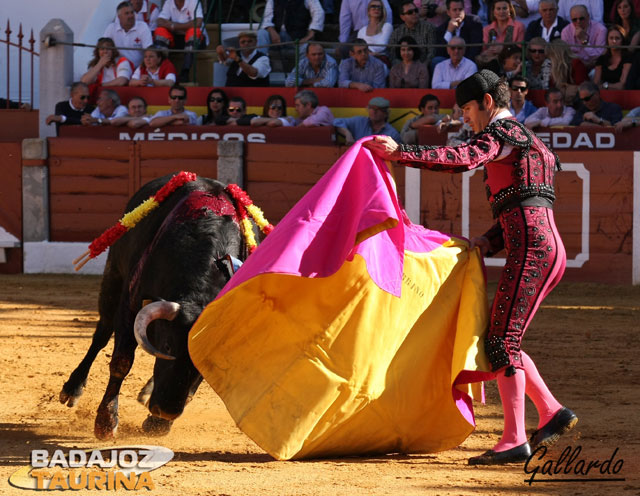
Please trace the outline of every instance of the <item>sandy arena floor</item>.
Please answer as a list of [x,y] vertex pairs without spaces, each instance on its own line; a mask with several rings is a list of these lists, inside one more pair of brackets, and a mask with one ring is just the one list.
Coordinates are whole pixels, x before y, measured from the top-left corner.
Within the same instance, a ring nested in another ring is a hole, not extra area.
[[[618,473],[601,474],[596,468],[586,476],[573,474],[538,475],[531,487],[524,481],[528,476],[522,466],[477,468],[467,466],[467,458],[488,449],[497,441],[503,424],[495,383],[487,384],[487,405],[476,405],[478,428],[460,447],[443,453],[335,459],[279,463],[260,450],[234,424],[221,401],[205,383],[166,438],[146,438],[139,427],[147,414],[135,396],[151,374],[152,358],[139,352],[132,371],[124,384],[120,402],[120,425],[116,445],[148,444],[165,446],[176,452],[173,460],[153,473],[154,490],[137,494],[181,495],[473,495],[555,494],[562,495],[640,495],[640,360],[640,287],[620,287],[580,284],[563,284],[546,300],[525,337],[523,347],[532,356],[557,398],[576,412],[580,419],[576,428],[559,442],[538,465],[558,458],[565,448],[581,450],[576,461],[624,461]],[[93,438],[94,413],[105,389],[112,343],[98,356],[79,404],[71,410],[58,402],[58,392],[87,349],[97,318],[97,299],[100,277],[87,276],[0,276],[0,382],[4,396],[0,403],[0,496],[36,493],[9,486],[8,476],[29,462],[31,449],[94,449],[108,445]],[[535,429],[537,420],[533,404],[527,403],[527,430]],[[105,491],[76,491],[72,494],[99,494]],[[593,481],[597,478],[617,478],[625,481]]]

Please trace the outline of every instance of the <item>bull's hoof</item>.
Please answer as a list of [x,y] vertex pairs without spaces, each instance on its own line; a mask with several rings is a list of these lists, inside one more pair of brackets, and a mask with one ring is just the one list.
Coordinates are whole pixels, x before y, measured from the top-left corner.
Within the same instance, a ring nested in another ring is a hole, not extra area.
[[63,387],[59,395],[59,400],[62,404],[66,404],[68,407],[72,407],[76,405],[80,397],[83,393],[85,384],[84,382],[78,386],[74,387],[70,386],[69,382],[66,382]]
[[158,417],[151,415],[149,415],[142,424],[142,428],[144,432],[152,436],[163,436],[168,434],[172,426],[173,422],[172,420],[168,420]]

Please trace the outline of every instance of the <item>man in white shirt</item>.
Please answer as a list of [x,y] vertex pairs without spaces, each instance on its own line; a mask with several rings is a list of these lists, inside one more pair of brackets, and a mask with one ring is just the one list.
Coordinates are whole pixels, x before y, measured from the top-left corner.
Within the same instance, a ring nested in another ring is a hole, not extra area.
[[111,125],[111,119],[113,119],[125,116],[128,112],[126,107],[121,105],[119,95],[113,90],[106,89],[101,91],[97,102],[97,106],[91,114],[86,114],[82,116],[81,121],[83,125]]
[[123,47],[128,48],[120,50],[120,53],[131,61],[135,68],[139,66],[143,59],[143,50],[153,44],[151,32],[148,25],[144,22],[136,20],[134,9],[130,1],[124,1],[119,4],[117,8],[117,20],[109,24],[104,33],[103,37],[111,38],[118,48]]
[[160,13],[160,10],[157,4],[153,3],[148,0],[131,0],[135,12],[136,20],[146,22],[152,32],[157,28],[157,19]]
[[220,62],[226,64],[228,67],[225,86],[240,86],[244,87],[261,86],[269,86],[269,76],[271,69],[269,57],[256,49],[257,36],[255,32],[248,31],[246,32],[241,32],[238,37],[239,51],[232,47],[226,48],[220,44],[216,49]]
[[155,127],[160,127],[170,125],[197,125],[198,121],[198,117],[196,113],[185,109],[185,104],[187,96],[187,89],[179,84],[175,84],[170,88],[168,101],[170,105],[170,109],[158,111],[152,118],[149,125]]
[[[325,13],[319,0],[305,0],[301,2],[297,0],[267,0],[262,21],[257,34],[258,46],[263,47],[272,44],[291,41],[296,39],[300,41],[300,51],[305,52],[307,42],[314,39],[316,32],[323,32]],[[265,53],[268,48],[261,48]]]
[[568,126],[575,115],[575,111],[572,107],[564,106],[564,97],[562,91],[557,88],[551,88],[545,94],[546,106],[540,108],[526,118],[524,122],[525,126],[531,129],[535,129],[537,127]]
[[143,97],[135,96],[129,100],[127,107],[129,113],[125,116],[111,119],[110,125],[115,126],[126,126],[132,128],[139,128],[148,125],[152,117],[147,114],[147,104]]
[[449,40],[447,48],[449,58],[437,64],[435,67],[432,80],[432,88],[437,89],[455,89],[460,82],[478,71],[476,64],[472,61],[464,56],[466,45],[465,40],[459,37],[454,36]]

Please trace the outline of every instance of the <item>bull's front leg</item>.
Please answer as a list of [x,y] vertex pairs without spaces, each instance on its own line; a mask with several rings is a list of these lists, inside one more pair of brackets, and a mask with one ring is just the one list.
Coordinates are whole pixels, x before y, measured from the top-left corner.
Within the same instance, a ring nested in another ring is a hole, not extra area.
[[103,398],[98,408],[94,429],[94,433],[97,438],[102,440],[114,438],[118,425],[118,398],[123,381],[128,374],[134,361],[136,343],[134,339],[133,343],[127,342],[125,346],[115,346],[114,353],[110,363],[110,378]]

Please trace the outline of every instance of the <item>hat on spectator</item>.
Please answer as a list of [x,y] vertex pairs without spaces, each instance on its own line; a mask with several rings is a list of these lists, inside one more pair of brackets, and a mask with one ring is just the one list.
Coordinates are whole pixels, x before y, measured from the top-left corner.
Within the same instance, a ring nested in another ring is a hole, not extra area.
[[381,108],[389,108],[390,104],[390,102],[386,99],[382,97],[374,97],[368,102],[368,106],[373,106]]
[[499,76],[490,70],[483,69],[462,81],[456,88],[456,102],[460,108],[461,107],[470,101],[474,100],[478,101],[482,101],[484,97],[484,94],[489,92],[496,87],[500,80]]
[[238,39],[244,37],[250,37],[256,39],[257,39],[257,33],[253,31],[243,31],[238,34]]

